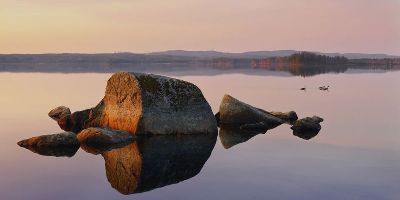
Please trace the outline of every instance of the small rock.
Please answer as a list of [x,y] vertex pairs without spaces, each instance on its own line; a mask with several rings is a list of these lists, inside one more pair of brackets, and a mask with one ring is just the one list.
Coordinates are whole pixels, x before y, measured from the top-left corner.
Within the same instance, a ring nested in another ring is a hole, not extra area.
[[19,141],[17,144],[22,147],[36,146],[41,147],[49,146],[50,147],[64,147],[75,146],[79,146],[79,142],[76,137],[76,134],[75,134],[71,132],[63,132],[63,133],[47,135],[45,135],[34,137],[27,139]]
[[70,132],[61,133],[50,135],[43,135],[20,141],[17,144],[22,147],[23,147],[35,153],[46,156],[52,156],[59,157],[63,156],[68,157],[72,157],[76,153],[79,148],[79,143],[77,139],[75,134]]
[[124,131],[120,131],[104,128],[95,128],[91,127],[93,128],[89,128],[82,130],[79,134],[78,132],[77,138],[80,143],[85,144],[91,146],[100,146],[117,144],[122,143],[126,143],[132,141],[134,138],[134,136]]
[[323,119],[317,116],[312,116],[314,117],[308,117],[295,121],[292,127],[291,128],[293,131],[293,135],[294,135],[303,139],[308,140],[314,137],[318,134],[321,129],[320,121],[321,123],[323,120]]
[[48,113],[48,116],[57,121],[62,118],[71,114],[71,112],[69,108],[64,106],[60,106],[52,110]]

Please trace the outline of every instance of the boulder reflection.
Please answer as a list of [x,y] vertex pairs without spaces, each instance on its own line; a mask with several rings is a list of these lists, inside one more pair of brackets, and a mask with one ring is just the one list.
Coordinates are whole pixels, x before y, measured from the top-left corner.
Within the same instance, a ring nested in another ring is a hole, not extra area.
[[246,130],[242,129],[238,126],[220,125],[219,136],[220,140],[222,144],[225,149],[228,149],[238,144],[243,143],[247,141],[253,137],[259,134],[263,134],[268,130],[262,131],[254,131]]
[[130,194],[143,192],[151,190],[180,182],[193,177],[199,173],[211,154],[216,142],[217,134],[198,134],[196,135],[161,135],[146,137],[140,137],[134,142],[124,147],[108,151],[101,154],[105,160],[106,176],[112,187],[123,194]]

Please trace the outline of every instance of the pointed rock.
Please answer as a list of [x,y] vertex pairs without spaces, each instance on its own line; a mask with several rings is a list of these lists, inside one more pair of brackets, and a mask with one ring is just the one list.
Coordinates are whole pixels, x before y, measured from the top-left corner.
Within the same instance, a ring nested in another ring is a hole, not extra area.
[[62,156],[71,157],[76,153],[79,148],[79,143],[77,139],[75,134],[70,132],[66,132],[62,133],[49,135],[45,135],[34,137],[28,139],[22,140],[17,143],[18,145],[38,154],[48,156],[54,156],[58,157]]
[[239,125],[237,126],[249,124],[255,125],[259,124],[263,129],[271,129],[276,127],[280,125],[285,122],[283,120],[273,115],[268,112],[258,108],[252,106],[238,100],[229,95],[225,95],[222,100],[219,110],[219,124],[224,124]]

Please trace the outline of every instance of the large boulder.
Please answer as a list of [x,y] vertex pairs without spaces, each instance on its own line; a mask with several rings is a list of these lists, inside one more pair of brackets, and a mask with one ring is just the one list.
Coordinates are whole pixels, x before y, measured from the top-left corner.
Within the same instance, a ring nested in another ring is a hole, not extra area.
[[38,154],[48,156],[54,156],[58,157],[62,156],[71,157],[76,153],[79,148],[79,142],[77,139],[75,134],[70,132],[64,132],[62,133],[49,135],[45,135],[34,137],[28,139],[22,140],[17,143],[18,145]]
[[191,83],[177,79],[156,75],[136,73],[120,72],[115,74],[108,80],[104,98],[100,102],[96,107],[66,115],[56,120],[63,130],[70,131],[77,133],[86,128],[91,127],[107,127],[112,129],[124,131],[134,134],[164,134],[179,133],[183,134],[202,133],[213,133],[217,132],[217,126],[211,108],[198,87]]
[[113,130],[105,128],[100,128],[93,127],[82,130],[77,136],[78,141],[82,144],[85,144],[89,146],[104,146],[113,145],[121,143],[128,143],[134,140],[134,136],[128,133],[128,132]]
[[[252,106],[238,100],[229,95],[225,95],[222,100],[220,105],[219,112],[216,117],[219,121],[219,124],[222,125],[250,126],[254,128],[260,129],[264,129],[266,130],[274,128],[284,123],[285,121],[273,115],[268,112],[258,108]],[[262,127],[256,127],[260,125]]]
[[298,120],[294,122],[292,127],[291,128],[293,131],[293,135],[294,135],[303,139],[308,140],[314,137],[318,134],[321,129],[321,125],[320,124],[323,120],[323,119],[317,116],[312,116],[314,117],[308,117]]

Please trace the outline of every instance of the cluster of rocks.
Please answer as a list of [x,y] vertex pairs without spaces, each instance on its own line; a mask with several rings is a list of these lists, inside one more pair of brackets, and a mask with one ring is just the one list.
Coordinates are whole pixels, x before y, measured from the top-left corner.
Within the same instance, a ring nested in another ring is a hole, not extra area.
[[[219,111],[216,115],[217,122],[220,127],[220,133],[221,141],[239,141],[244,142],[251,138],[250,135],[254,136],[258,134],[267,132],[267,131],[285,123],[291,125],[292,125],[293,135],[297,136],[303,139],[308,140],[317,135],[321,128],[320,122],[324,120],[317,116],[302,118],[304,119],[299,119],[295,111],[286,112],[270,112],[254,107],[236,99],[229,95],[225,95],[220,105]],[[223,142],[224,147],[229,147],[233,144],[227,144]],[[234,135],[233,139],[227,139],[227,137]],[[226,131],[232,133],[226,135]],[[238,140],[239,136],[241,139]]]
[[[60,106],[50,111],[48,115],[66,132],[57,134],[40,136],[20,141],[18,145],[39,153],[37,149],[56,148],[76,149],[83,145],[91,152],[96,152],[96,148],[105,149],[111,146],[130,142],[140,135],[190,134],[214,134],[218,132],[218,125],[221,129],[220,133],[225,131],[222,127],[231,126],[244,131],[244,139],[234,139],[234,141],[245,141],[253,133],[265,132],[284,123],[292,124],[293,134],[304,139],[309,139],[315,136],[321,128],[320,123],[323,119],[318,117],[306,118],[298,120],[297,114],[293,111],[287,112],[269,112],[244,103],[228,95],[223,97],[218,113],[214,116],[210,106],[204,97],[200,89],[192,83],[168,77],[148,74],[120,72],[115,74],[108,80],[104,97],[95,107],[72,113],[68,107]],[[57,156],[63,155],[63,152],[52,153]],[[226,143],[227,147],[232,145]],[[232,131],[227,131],[224,135]],[[223,141],[233,141],[228,139]]]

